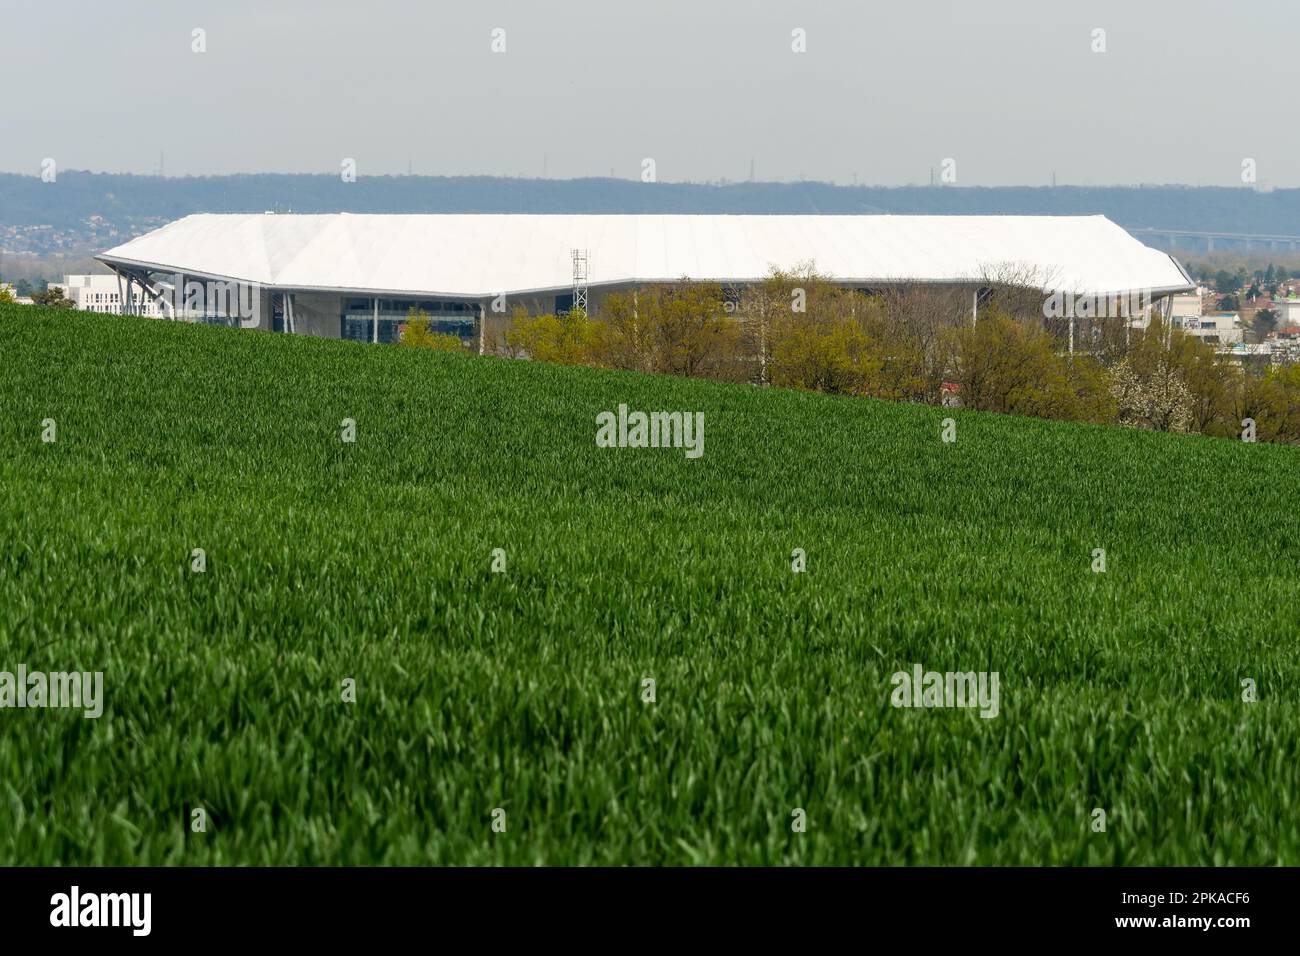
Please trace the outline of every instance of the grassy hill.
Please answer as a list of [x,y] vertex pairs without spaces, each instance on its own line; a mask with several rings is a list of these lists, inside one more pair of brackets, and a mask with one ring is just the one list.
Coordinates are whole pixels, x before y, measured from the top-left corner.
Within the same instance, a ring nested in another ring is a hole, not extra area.
[[[0,305],[0,669],[104,671],[105,712],[98,721],[69,710],[0,709],[0,863],[1239,864],[1300,863],[1298,524],[1294,490],[1300,449],[956,412],[957,442],[940,442],[941,409]],[[634,409],[705,412],[705,454],[596,447],[595,416],[622,403]],[[1000,713],[891,707],[891,674],[913,668],[1000,673]],[[210,814],[206,833],[190,832],[192,809]],[[794,548],[807,551],[807,573],[791,573]],[[1107,810],[1107,832],[1091,832],[1094,807]],[[506,573],[491,573],[492,549],[506,551]],[[356,420],[356,443],[340,440],[342,419]],[[1242,702],[1244,678],[1257,682],[1259,702]],[[58,441],[42,443],[42,420],[55,419]],[[807,832],[791,832],[793,809],[806,810]],[[356,680],[356,703],[341,701],[343,680]],[[190,570],[194,548],[206,551],[206,572]],[[492,832],[493,809],[505,809],[506,832]],[[1106,573],[1091,570],[1096,548],[1106,549]],[[643,702],[643,679],[655,680],[656,702]]]

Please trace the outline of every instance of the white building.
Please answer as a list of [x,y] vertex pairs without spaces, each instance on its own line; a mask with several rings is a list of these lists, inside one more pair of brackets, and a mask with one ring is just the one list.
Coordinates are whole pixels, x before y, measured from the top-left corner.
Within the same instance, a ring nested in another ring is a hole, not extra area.
[[1186,319],[1198,319],[1202,314],[1202,301],[1203,289],[1198,287],[1195,291],[1176,295],[1172,297],[1170,314],[1176,327],[1194,327],[1197,323],[1187,322]]
[[[1174,327],[1184,329],[1190,332],[1193,328],[1199,328],[1203,305],[1203,297],[1207,291],[1204,287],[1196,286],[1195,288],[1176,293],[1166,298],[1161,305],[1160,311]],[[1151,309],[1146,309],[1130,322],[1133,328],[1146,329],[1150,327],[1153,317]],[[1151,298],[1154,305],[1156,298],[1153,294]]]
[[[413,305],[430,314],[433,328],[467,337],[481,333],[488,310],[508,312],[518,303],[533,312],[564,311],[585,301],[589,312],[598,315],[604,295],[659,283],[709,282],[736,289],[762,282],[775,269],[793,271],[806,262],[841,286],[871,291],[913,283],[959,288],[976,304],[989,287],[1005,281],[1049,294],[1160,299],[1194,290],[1195,284],[1172,256],[1146,246],[1102,216],[683,215],[344,214],[193,214],[96,257],[121,276],[125,287],[145,291],[149,306],[184,295],[182,314],[218,316],[211,294],[237,303],[240,326],[377,342],[393,340]],[[191,288],[207,297],[200,303]]]
[[1280,328],[1300,326],[1300,297],[1275,300],[1273,308],[1278,312],[1278,319],[1277,326]]
[[[66,298],[72,301],[79,310],[113,314],[123,314],[121,296],[126,293],[116,274],[95,275],[65,275],[62,283],[54,282],[49,285],[61,287]],[[137,286],[132,293],[133,313],[154,317],[162,317],[165,313],[158,303],[147,296]]]
[[1196,337],[1212,345],[1229,345],[1245,341],[1239,313],[1216,313],[1211,315],[1204,315],[1194,319],[1190,318],[1184,320],[1183,330],[1187,335]]

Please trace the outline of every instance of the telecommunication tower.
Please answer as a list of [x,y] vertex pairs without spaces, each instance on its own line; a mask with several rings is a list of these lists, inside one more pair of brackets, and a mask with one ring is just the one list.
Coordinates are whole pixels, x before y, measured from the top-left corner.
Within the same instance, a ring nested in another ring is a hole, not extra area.
[[579,310],[586,314],[588,301],[589,260],[588,251],[574,248],[572,252],[573,264],[573,308]]

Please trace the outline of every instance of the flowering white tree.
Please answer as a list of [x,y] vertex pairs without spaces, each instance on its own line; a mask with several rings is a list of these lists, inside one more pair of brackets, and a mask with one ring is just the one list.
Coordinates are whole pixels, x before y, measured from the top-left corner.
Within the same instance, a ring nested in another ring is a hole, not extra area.
[[1118,420],[1123,425],[1160,431],[1186,432],[1191,431],[1193,395],[1176,368],[1167,363],[1160,362],[1148,376],[1140,376],[1133,368],[1129,360],[1125,359],[1112,368],[1112,392],[1118,403]]

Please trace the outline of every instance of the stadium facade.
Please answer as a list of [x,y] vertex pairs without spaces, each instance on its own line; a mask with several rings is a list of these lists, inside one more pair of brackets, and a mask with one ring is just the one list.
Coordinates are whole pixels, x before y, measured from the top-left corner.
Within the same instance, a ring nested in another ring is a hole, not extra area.
[[909,284],[942,285],[979,290],[1002,280],[1075,296],[1163,299],[1196,286],[1175,258],[1146,246],[1103,216],[688,215],[304,214],[193,214],[95,257],[115,272],[127,304],[140,292],[165,315],[265,329],[377,342],[394,341],[412,306],[428,311],[434,328],[471,340],[482,333],[485,316],[523,306],[531,312],[564,311],[577,303],[598,315],[600,298],[609,292],[686,280],[717,283],[736,290],[761,282],[775,269],[793,270],[807,263],[842,286],[870,290]]

